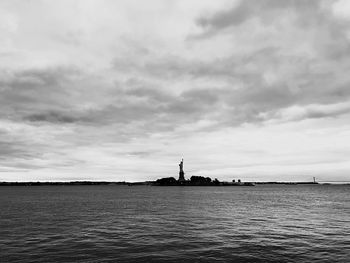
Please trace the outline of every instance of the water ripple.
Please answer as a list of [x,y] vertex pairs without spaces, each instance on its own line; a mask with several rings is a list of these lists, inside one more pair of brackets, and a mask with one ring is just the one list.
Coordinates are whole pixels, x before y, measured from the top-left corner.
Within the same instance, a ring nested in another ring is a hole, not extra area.
[[165,187],[83,186],[1,187],[0,192],[0,262],[203,262],[347,262],[350,257],[350,205],[349,186],[264,186],[253,187]]

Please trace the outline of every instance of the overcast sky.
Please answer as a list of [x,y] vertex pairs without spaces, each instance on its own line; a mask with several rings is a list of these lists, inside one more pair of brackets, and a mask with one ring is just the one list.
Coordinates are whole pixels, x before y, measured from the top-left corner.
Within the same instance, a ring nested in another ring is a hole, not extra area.
[[46,1],[42,0],[0,0],[0,181],[59,180],[98,180],[129,181],[150,180],[171,176],[178,177],[178,164],[183,156],[185,176],[200,175],[226,180],[239,179],[257,181],[275,180],[286,181],[310,181],[314,175],[321,181],[350,180],[350,1],[258,0],[254,1],[212,0],[95,0]]

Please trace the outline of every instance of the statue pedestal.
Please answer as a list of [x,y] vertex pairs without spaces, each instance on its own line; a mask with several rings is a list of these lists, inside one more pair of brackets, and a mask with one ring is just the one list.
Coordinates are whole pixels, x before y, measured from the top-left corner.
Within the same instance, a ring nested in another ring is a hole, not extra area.
[[185,181],[184,174],[184,172],[182,171],[179,172],[179,177],[178,181]]

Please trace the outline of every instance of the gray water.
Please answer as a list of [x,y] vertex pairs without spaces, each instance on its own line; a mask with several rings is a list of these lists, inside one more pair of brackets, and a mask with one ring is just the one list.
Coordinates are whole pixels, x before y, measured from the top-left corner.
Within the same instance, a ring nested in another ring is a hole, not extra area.
[[254,187],[185,187],[111,186],[38,186],[0,187],[0,262],[350,262],[350,185],[261,185]]

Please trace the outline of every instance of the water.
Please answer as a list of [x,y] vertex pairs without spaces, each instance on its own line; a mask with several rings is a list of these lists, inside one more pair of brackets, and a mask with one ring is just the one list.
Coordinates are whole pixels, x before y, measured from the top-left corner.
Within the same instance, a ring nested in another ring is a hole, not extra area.
[[114,186],[62,186],[0,187],[0,262],[245,262],[350,262],[350,186],[322,185],[261,185],[254,187],[184,187]]

